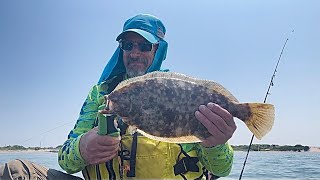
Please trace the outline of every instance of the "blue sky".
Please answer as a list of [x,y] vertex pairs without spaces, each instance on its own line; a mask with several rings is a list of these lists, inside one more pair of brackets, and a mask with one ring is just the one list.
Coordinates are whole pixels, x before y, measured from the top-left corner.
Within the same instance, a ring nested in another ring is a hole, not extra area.
[[[92,86],[97,82],[104,67],[118,45],[114,38],[120,33],[125,20],[138,13],[148,13],[158,16],[167,27],[166,39],[169,44],[168,56],[162,66],[173,71],[200,78],[213,80],[220,83],[235,95],[240,102],[263,102],[273,71],[285,40],[289,39],[281,60],[268,101],[276,106],[276,117],[274,126],[271,132],[261,140],[255,139],[254,143],[258,143],[320,146],[319,134],[320,120],[318,115],[320,98],[320,23],[320,1],[277,0],[263,1],[173,1],[169,0],[157,1],[103,1],[65,0],[45,1],[40,0],[20,1],[2,0],[0,4],[0,78],[1,82],[0,95],[0,146],[18,144],[26,146],[57,146],[65,141],[77,118],[82,104]],[[238,128],[230,141],[231,144],[248,144],[252,135],[242,122],[236,119]]]

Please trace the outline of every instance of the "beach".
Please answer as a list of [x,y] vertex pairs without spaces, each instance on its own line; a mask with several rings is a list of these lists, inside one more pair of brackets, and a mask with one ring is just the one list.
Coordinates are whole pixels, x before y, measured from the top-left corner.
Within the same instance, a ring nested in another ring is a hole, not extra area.
[[310,147],[309,152],[320,152],[320,147]]

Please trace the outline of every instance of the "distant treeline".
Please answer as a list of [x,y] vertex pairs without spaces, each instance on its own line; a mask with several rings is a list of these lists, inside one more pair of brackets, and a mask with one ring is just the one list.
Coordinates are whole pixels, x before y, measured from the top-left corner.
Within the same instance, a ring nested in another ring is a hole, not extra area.
[[[296,151],[294,152],[309,151],[310,149],[310,147],[309,146],[305,146],[298,144],[293,146],[289,145],[281,145],[283,146],[278,145],[260,144],[252,144],[250,150],[253,151]],[[236,151],[247,151],[249,147],[248,145],[232,145],[233,149]]]
[[[250,150],[253,151],[294,151],[298,152],[305,151],[309,151],[310,147],[309,146],[305,146],[298,144],[293,146],[289,145],[281,145],[283,146],[278,145],[260,144],[252,144]],[[12,146],[8,146],[0,147],[0,150],[36,150],[49,149],[56,150],[60,149],[61,145],[60,145],[56,147],[26,147],[19,145],[14,145]],[[235,151],[247,151],[249,146],[247,145],[231,145]]]
[[0,150],[13,150],[11,151],[18,150],[36,150],[49,149],[56,150],[54,149],[58,149],[62,146],[52,147],[26,147],[19,145],[15,145],[11,146],[6,146],[0,147]]

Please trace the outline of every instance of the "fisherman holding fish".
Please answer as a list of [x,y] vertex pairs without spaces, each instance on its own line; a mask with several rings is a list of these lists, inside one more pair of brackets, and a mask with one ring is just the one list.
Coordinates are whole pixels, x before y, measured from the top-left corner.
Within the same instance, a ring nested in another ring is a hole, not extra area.
[[[228,142],[237,128],[233,117],[237,117],[245,122],[251,131],[260,138],[271,129],[269,119],[265,118],[267,123],[261,122],[259,118],[272,115],[272,106],[264,106],[260,104],[240,103],[225,89],[217,83],[192,78],[179,74],[167,72],[160,69],[162,63],[165,59],[168,45],[164,38],[166,30],[161,20],[154,16],[145,14],[139,14],[127,20],[124,25],[123,30],[116,39],[120,44],[107,64],[97,84],[93,86],[82,107],[79,118],[59,152],[58,160],[60,165],[68,174],[63,173],[59,176],[57,172],[55,177],[76,178],[70,174],[82,171],[84,179],[126,179],[130,178],[145,179],[204,179],[209,177],[213,179],[229,175],[233,162],[233,151]],[[112,134],[100,135],[98,127],[99,117],[111,117],[118,131]],[[31,168],[27,163],[24,167],[37,169],[38,175],[48,178],[52,175],[34,164]],[[264,109],[256,113],[256,109]]]
[[[217,105],[212,103],[199,105],[198,110],[194,112],[194,116],[205,126],[212,135],[200,143],[178,144],[159,141],[147,138],[138,133],[130,134],[128,128],[124,130],[122,137],[102,136],[98,135],[96,128],[92,128],[97,124],[96,119],[99,106],[105,103],[104,95],[106,95],[113,91],[120,82],[126,79],[143,75],[149,72],[159,71],[163,60],[165,61],[168,45],[164,38],[166,31],[165,27],[159,19],[151,15],[141,14],[128,19],[124,24],[123,31],[116,39],[119,43],[119,46],[107,64],[97,85],[92,88],[81,110],[80,116],[76,124],[74,129],[70,132],[69,137],[62,147],[59,153],[59,163],[61,167],[69,173],[74,173],[82,170],[83,174],[86,179],[100,178],[104,179],[113,178],[117,179],[121,176],[119,173],[119,165],[122,160],[118,156],[120,142],[122,147],[122,151],[126,150],[130,156],[136,156],[123,160],[124,166],[123,172],[125,179],[128,175],[136,178],[159,179],[183,178],[192,179],[202,177],[205,168],[217,176],[227,176],[230,172],[233,161],[233,151],[227,142],[232,136],[236,128],[232,115],[224,109]],[[112,164],[108,167],[105,164],[112,160]],[[116,123],[123,126],[122,122]],[[183,165],[187,162],[189,166]],[[132,158],[135,162],[132,165]],[[117,118],[118,122],[122,118]]]

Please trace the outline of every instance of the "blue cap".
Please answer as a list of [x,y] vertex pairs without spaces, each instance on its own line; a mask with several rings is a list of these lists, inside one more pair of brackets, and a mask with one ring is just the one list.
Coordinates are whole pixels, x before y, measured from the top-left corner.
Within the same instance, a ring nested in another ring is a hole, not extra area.
[[162,22],[156,17],[152,15],[146,14],[139,14],[127,20],[124,25],[123,30],[123,32],[115,39],[118,41],[121,39],[126,32],[134,32],[139,34],[151,43],[155,43],[159,42],[160,39],[163,39],[166,32],[166,30]]
[[[154,16],[146,14],[140,14],[131,18],[126,21],[123,28],[123,32],[117,37],[117,41],[121,39],[124,33],[129,31],[138,33],[151,43],[158,43],[158,47],[156,52],[152,63],[146,72],[160,71],[162,63],[166,58],[167,51],[168,47],[168,43],[163,39],[166,31],[164,25],[159,19]],[[119,46],[118,46],[116,50],[108,62],[104,69],[98,82],[101,83],[118,75],[125,73],[125,67],[123,61],[123,53]]]

